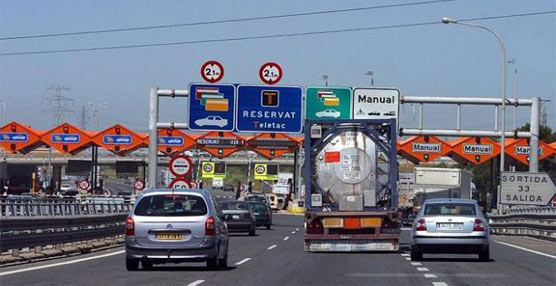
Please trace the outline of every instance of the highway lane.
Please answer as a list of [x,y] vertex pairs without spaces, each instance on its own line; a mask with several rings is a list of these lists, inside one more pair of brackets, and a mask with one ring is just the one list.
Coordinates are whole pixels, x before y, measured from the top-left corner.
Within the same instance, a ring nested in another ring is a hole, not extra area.
[[[240,234],[233,234],[230,242],[229,269],[220,271],[207,271],[202,263],[156,265],[153,271],[126,272],[123,253],[77,263],[0,276],[1,285],[191,285],[371,285],[555,285],[555,280],[556,259],[495,243],[491,243],[491,255],[493,260],[489,262],[479,262],[475,256],[447,255],[425,255],[424,261],[415,263],[409,260],[408,251],[408,234],[405,230],[402,235],[402,252],[395,253],[304,253],[303,248],[302,216],[274,214],[275,227],[271,230],[258,229],[256,238]],[[56,260],[51,262],[0,269],[0,274],[6,271],[59,262]]]

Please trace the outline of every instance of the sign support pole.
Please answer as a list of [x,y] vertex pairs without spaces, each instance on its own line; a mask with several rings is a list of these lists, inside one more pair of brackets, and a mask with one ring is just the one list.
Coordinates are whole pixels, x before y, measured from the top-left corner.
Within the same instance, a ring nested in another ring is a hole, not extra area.
[[148,188],[157,188],[157,164],[158,142],[157,121],[158,123],[158,107],[159,101],[157,93],[158,88],[151,88],[149,100],[149,150],[148,173]]
[[534,97],[530,100],[532,100],[531,112],[530,123],[530,135],[531,133],[530,142],[529,170],[531,172],[538,172],[539,158],[539,117],[540,107],[539,109],[540,97]]

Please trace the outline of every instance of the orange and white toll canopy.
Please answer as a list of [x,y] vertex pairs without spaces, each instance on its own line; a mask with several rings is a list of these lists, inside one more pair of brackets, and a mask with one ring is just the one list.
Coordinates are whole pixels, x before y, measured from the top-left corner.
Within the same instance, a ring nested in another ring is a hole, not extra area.
[[400,144],[400,148],[399,152],[405,157],[414,162],[431,162],[440,157],[448,154],[452,150],[450,144],[443,140],[435,136],[418,136],[416,137],[412,137],[405,141]]
[[474,164],[481,164],[499,155],[501,151],[500,144],[492,139],[485,137],[465,137],[458,140],[451,142],[452,152],[454,159],[464,159]]
[[[529,140],[526,138],[521,138],[519,139],[510,139],[506,141],[505,152],[510,156],[520,162],[526,165],[529,165],[530,147]],[[544,159],[555,153],[553,148],[549,145],[542,141],[539,141],[539,161]]]
[[124,155],[139,148],[145,147],[144,139],[138,134],[119,124],[116,124],[96,134],[92,139],[95,144],[103,148],[113,152],[119,155]]
[[201,136],[196,139],[196,143],[197,147],[206,151],[219,158],[223,158],[231,154],[244,148],[246,140],[245,138],[234,133],[230,132],[220,132],[212,131],[214,132],[209,132]]
[[40,133],[28,126],[23,125],[17,122],[13,121],[5,125],[0,128],[0,147],[1,147],[8,152],[15,153],[19,152],[24,153],[30,152],[44,143],[40,140]]
[[69,123],[63,123],[47,131],[41,135],[41,140],[47,145],[57,150],[62,153],[74,154],[88,147],[92,144],[92,139],[89,134]]

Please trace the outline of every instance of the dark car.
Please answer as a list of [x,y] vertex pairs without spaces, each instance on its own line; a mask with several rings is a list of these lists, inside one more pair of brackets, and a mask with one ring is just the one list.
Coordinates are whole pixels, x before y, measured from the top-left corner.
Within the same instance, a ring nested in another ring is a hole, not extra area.
[[224,186],[223,191],[227,192],[230,191],[228,192],[233,192],[234,190],[234,186],[229,184],[229,185]]
[[409,214],[407,217],[402,219],[402,221],[403,225],[410,226],[413,224],[415,217],[416,219],[416,214]]
[[256,220],[256,226],[265,226],[267,230],[271,230],[272,220],[272,212],[270,208],[267,204],[261,202],[257,202],[252,201],[248,202],[252,209]]
[[249,202],[259,202],[267,204],[269,206],[270,206],[270,202],[268,198],[264,195],[260,194],[248,194],[250,195],[246,195],[243,200]]
[[254,236],[256,233],[256,220],[250,205],[244,201],[221,201],[219,205],[224,215],[224,218],[230,232],[248,232],[250,236]]

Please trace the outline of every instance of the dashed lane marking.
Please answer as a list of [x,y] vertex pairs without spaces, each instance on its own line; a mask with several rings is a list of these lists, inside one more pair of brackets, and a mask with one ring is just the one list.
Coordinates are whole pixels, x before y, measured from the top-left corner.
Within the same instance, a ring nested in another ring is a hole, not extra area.
[[187,285],[188,286],[196,286],[205,282],[205,280],[197,280]]
[[420,266],[423,264],[419,262],[412,262],[411,265],[416,266]]
[[409,257],[404,258],[408,261],[410,261],[412,259]]
[[537,251],[522,247],[511,244],[504,242],[497,241],[495,240],[496,243],[511,247],[529,252],[540,255],[556,259],[556,256],[551,255]]
[[285,241],[289,239],[289,236],[286,236],[286,238],[285,236],[283,240]]
[[424,267],[418,267],[417,270],[422,272],[426,272],[430,270],[429,269]]
[[411,255],[407,253],[402,253],[401,256],[408,257]]
[[432,282],[433,286],[448,286],[448,284],[444,282]]
[[428,273],[423,275],[425,276],[423,277],[428,278],[437,278],[439,277],[435,274],[432,274]]
[[3,276],[13,274],[30,271],[43,269],[48,268],[65,265],[77,263],[90,260],[112,256],[120,254],[125,253],[125,250],[121,250],[119,251],[113,252],[100,255],[73,260],[62,262],[44,265],[33,267],[21,269],[10,271],[0,273],[0,277]]
[[277,245],[273,245],[269,247],[266,249],[270,250],[276,247],[277,247]]
[[246,258],[242,260],[234,264],[236,265],[240,265],[252,259],[253,258]]
[[299,231],[299,228],[296,228],[296,231]]
[[293,234],[294,234],[297,232],[295,231],[290,232]]

